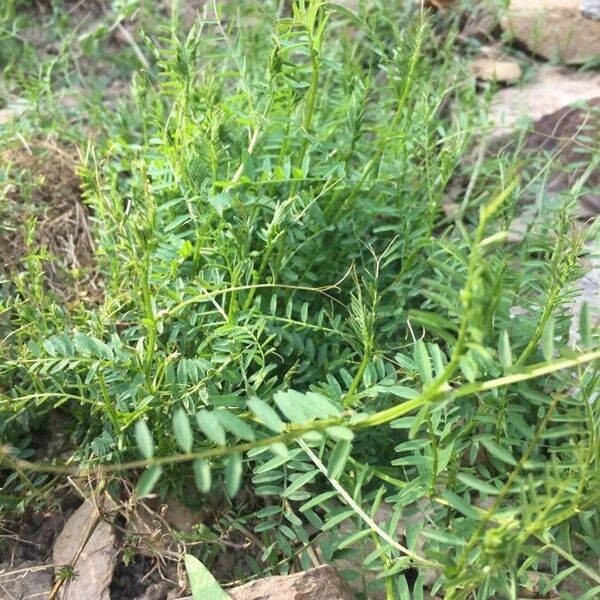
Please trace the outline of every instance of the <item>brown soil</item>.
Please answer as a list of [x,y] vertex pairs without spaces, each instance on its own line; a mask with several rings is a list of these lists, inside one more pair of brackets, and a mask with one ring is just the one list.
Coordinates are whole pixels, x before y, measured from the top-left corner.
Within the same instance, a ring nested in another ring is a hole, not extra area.
[[[550,192],[559,192],[571,188],[584,173],[591,163],[596,150],[600,133],[600,98],[595,98],[587,103],[585,107],[575,106],[562,108],[542,118],[535,124],[532,132],[526,137],[524,149],[528,152],[537,152],[544,151],[549,155],[558,157],[558,162],[564,169],[551,178],[548,188]],[[594,190],[585,194],[579,199],[577,207],[577,217],[585,221],[593,219],[600,215],[600,194],[597,190],[600,185],[600,171],[597,167],[591,173],[586,185]]]
[[[56,571],[54,567],[52,554],[55,541],[69,518],[81,503],[81,498],[64,489],[59,493],[65,493],[61,498],[55,497],[49,507],[42,512],[29,507],[21,518],[14,520],[5,519],[0,522],[0,599],[13,598],[15,591],[13,580],[16,573],[22,573],[26,579],[40,571],[46,574],[47,581],[32,587],[30,592],[37,594],[50,591]],[[160,557],[151,557],[133,553],[125,559],[125,539],[121,539],[116,547],[117,555],[117,564],[110,587],[110,599],[115,600],[166,600],[168,592],[177,588],[176,584],[163,578],[162,572],[166,570],[171,574],[175,572],[172,564],[164,565],[159,570]],[[27,598],[30,596],[18,594],[17,598]],[[15,590],[21,592],[21,586]]]
[[[598,149],[598,141],[600,134],[600,98],[595,98],[587,102],[565,107],[543,117],[534,123],[521,142],[516,134],[510,134],[496,138],[486,147],[487,157],[496,157],[502,152],[518,152],[522,165],[527,166],[534,160],[552,162],[545,186],[545,201],[555,199],[555,204],[561,199],[563,194],[573,189],[577,182],[591,165],[595,167],[591,170],[583,188],[577,199],[574,212],[579,226],[585,226],[600,216],[600,168],[592,162],[595,153]],[[521,237],[534,212],[538,210],[536,204],[536,193],[524,194],[520,202],[520,215],[515,221],[518,231],[515,241]],[[450,187],[444,207],[447,216],[454,216],[458,208],[456,200],[467,186],[466,180],[460,180]],[[474,153],[469,160],[474,160]]]
[[[17,146],[0,153],[0,174],[6,178],[0,193],[0,269],[14,273],[21,270],[24,259],[33,252],[42,254],[46,286],[69,301],[77,299],[94,302],[100,295],[100,283],[95,268],[93,239],[90,231],[89,212],[81,199],[81,181],[77,173],[75,156],[59,146],[44,142],[36,142],[27,146]],[[32,234],[29,226],[29,222],[34,222]]]

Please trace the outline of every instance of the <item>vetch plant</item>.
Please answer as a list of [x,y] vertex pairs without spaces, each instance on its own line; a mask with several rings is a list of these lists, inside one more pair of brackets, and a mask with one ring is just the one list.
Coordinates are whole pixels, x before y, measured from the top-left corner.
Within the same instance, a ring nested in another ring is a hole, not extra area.
[[[177,6],[155,49],[155,65],[137,74],[132,89],[137,114],[82,165],[86,197],[94,215],[97,257],[105,284],[103,303],[63,312],[49,295],[34,299],[20,293],[2,302],[13,332],[1,364],[2,460],[11,471],[2,493],[31,494],[63,475],[124,474],[137,480],[137,498],[168,493],[203,498],[218,489],[228,517],[258,540],[246,563],[255,575],[309,567],[316,552],[331,563],[363,548],[360,572],[366,597],[379,587],[391,598],[422,597],[424,586],[447,599],[517,597],[531,571],[543,572],[549,591],[567,570],[589,599],[600,592],[600,578],[588,562],[599,557],[598,336],[586,307],[581,313],[579,348],[568,348],[569,302],[582,269],[583,238],[570,228],[569,199],[544,224],[519,245],[507,244],[507,230],[526,186],[503,157],[485,165],[484,183],[473,180],[471,205],[460,222],[450,222],[441,211],[448,182],[470,168],[463,159],[481,119],[480,104],[455,51],[454,29],[441,38],[431,26],[431,16],[408,2],[405,7],[363,6],[358,16],[331,2],[298,0],[288,13],[276,6],[241,3],[237,8],[218,4],[183,37],[177,32]],[[41,426],[50,411],[69,413],[69,457],[33,459],[28,431]],[[187,557],[197,578],[218,590],[204,566]],[[449,113],[448,103],[465,109]]]

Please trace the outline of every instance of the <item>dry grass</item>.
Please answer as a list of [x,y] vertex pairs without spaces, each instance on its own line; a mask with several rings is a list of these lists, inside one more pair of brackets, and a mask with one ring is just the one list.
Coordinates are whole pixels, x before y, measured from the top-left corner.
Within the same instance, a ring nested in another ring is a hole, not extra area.
[[[59,146],[46,142],[37,142],[33,145],[18,146],[5,150],[0,156],[0,165],[6,176],[6,183],[0,197],[0,263],[3,269],[14,272],[21,269],[25,256],[32,252],[42,252],[45,256],[44,261],[45,283],[48,288],[69,300],[80,299],[90,301],[98,298],[101,288],[99,278],[95,268],[95,250],[89,222],[89,211],[82,201],[80,188],[81,182],[77,173],[75,156]],[[34,220],[33,236],[28,235],[28,223]]]

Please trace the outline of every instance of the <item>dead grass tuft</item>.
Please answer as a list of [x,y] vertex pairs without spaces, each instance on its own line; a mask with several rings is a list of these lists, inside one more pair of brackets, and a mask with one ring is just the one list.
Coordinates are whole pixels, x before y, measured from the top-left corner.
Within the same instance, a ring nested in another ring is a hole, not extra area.
[[[37,142],[32,145],[12,147],[0,153],[0,176],[4,179],[0,194],[0,266],[9,272],[18,272],[22,267],[25,256],[32,252],[41,252],[43,259],[45,282],[48,288],[70,301],[78,299],[88,301],[97,300],[101,292],[98,274],[95,268],[95,249],[89,223],[89,212],[81,198],[81,181],[77,173],[75,155],[54,144],[43,142]],[[29,222],[34,222],[32,236],[28,236]]]

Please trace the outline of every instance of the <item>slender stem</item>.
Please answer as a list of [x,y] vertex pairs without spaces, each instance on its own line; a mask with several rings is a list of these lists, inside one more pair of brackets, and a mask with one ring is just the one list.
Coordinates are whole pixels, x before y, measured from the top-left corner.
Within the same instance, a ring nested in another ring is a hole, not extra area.
[[[143,468],[155,464],[163,465],[189,462],[199,459],[207,459],[220,457],[235,453],[241,454],[258,447],[264,447],[281,442],[289,442],[313,431],[324,431],[331,426],[338,425],[357,430],[365,429],[389,422],[407,414],[433,400],[442,397],[451,390],[448,386],[441,389],[433,384],[417,398],[408,400],[364,418],[359,418],[353,413],[331,418],[318,420],[302,425],[290,425],[288,430],[278,435],[249,442],[176,455],[137,460],[118,464],[83,467],[38,463],[16,458],[12,455],[10,446],[0,446],[0,462],[5,462],[13,468],[20,468],[38,472],[79,475],[83,476],[93,474],[117,472],[133,469]],[[585,353],[574,358],[544,363],[528,368],[525,372],[483,382],[476,382],[463,386],[452,393],[448,401],[483,391],[507,386],[517,382],[534,379],[542,375],[548,374],[600,360],[600,351]]]
[[97,375],[103,400],[104,400],[104,406],[116,432],[119,427],[119,422],[117,413],[110,398],[103,373],[99,370]]
[[[313,47],[311,39],[311,63],[312,69],[311,78],[303,124],[306,134],[310,134],[315,107],[318,88],[320,70],[319,66],[318,51]],[[308,145],[308,138],[305,137],[300,150],[298,164],[301,165],[304,159]]]
[[157,333],[157,324],[152,303],[152,299],[149,282],[150,272],[150,257],[149,254],[145,258],[141,284],[145,317],[148,322],[148,338],[145,359],[146,380],[149,381],[150,374],[150,370],[153,364]]
[[430,414],[427,420],[430,439],[431,440],[432,462],[431,472],[430,489],[430,496],[434,496],[436,487],[439,461],[438,442],[433,426],[433,424]]
[[435,567],[440,567],[440,564],[424,558],[405,547],[400,544],[379,526],[375,522],[350,495],[336,479],[330,477],[325,466],[315,453],[312,451],[304,441],[298,440],[299,445],[328,480],[346,504],[353,509],[362,520],[386,542],[407,556],[419,563]]
[[557,286],[557,289],[554,289],[549,300],[546,304],[543,312],[534,332],[525,348],[515,361],[514,366],[519,367],[524,364],[531,354],[537,347],[543,335],[543,331],[555,308],[558,302],[559,296],[562,286]]
[[364,375],[366,369],[371,359],[371,352],[366,350],[356,373],[347,392],[344,397],[344,405],[348,406],[352,399],[352,397],[356,392],[361,382]]
[[600,585],[600,575],[588,566],[580,561],[564,550],[556,544],[551,543],[547,546],[566,560],[575,566],[579,569],[591,580]]
[[338,195],[334,194],[331,201],[325,211],[327,216],[331,216],[332,211],[336,211],[340,215],[353,201],[362,189],[362,185],[367,179],[373,168],[383,156],[390,138],[397,135],[397,130],[407,102],[417,66],[421,55],[421,49],[424,36],[422,30],[418,35],[414,50],[410,58],[409,69],[401,92],[396,105],[396,110],[389,126],[385,129],[390,132],[379,145],[372,157],[367,162],[358,181],[339,209],[335,206]]
[[545,429],[552,414],[558,403],[559,397],[554,397],[551,402],[546,413],[536,429],[532,438],[527,448],[509,475],[504,485],[495,498],[493,502],[486,512],[464,548],[458,560],[457,569],[458,573],[461,573],[465,567],[471,552],[480,539],[491,517],[498,509],[500,505],[510,490],[517,477],[524,467],[536,446],[541,435]]

